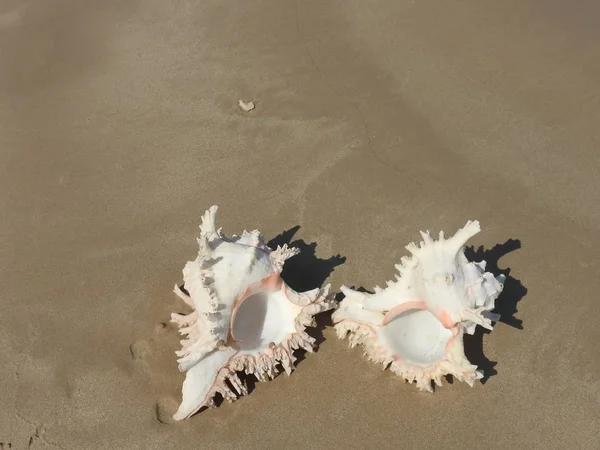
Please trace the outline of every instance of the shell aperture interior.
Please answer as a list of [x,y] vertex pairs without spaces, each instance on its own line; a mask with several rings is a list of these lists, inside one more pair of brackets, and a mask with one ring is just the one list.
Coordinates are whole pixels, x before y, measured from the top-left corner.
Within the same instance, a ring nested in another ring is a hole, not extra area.
[[296,332],[295,327],[295,319],[303,308],[290,302],[285,297],[283,290],[274,292],[260,292],[252,295],[245,299],[238,310],[233,322],[232,335],[239,345],[241,352],[268,351],[271,343],[282,342],[290,335]]
[[413,309],[404,312],[394,318],[388,323],[382,326],[379,333],[381,341],[390,349],[394,359],[398,360],[403,357],[408,363],[416,366],[425,367],[441,362],[445,358],[446,348],[452,337],[452,332],[444,327],[428,310]]
[[434,240],[428,232],[421,232],[423,239],[419,246],[412,243],[405,247],[412,253],[411,257],[403,257],[396,267],[399,272],[395,281],[388,282],[386,288],[376,287],[373,294],[365,293],[342,287],[345,297],[332,316],[339,339],[348,337],[351,346],[363,345],[367,356],[372,361],[379,362],[410,382],[416,381],[417,388],[432,392],[431,381],[441,386],[441,377],[449,374],[472,386],[474,381],[482,377],[482,373],[464,355],[463,333],[473,334],[477,325],[492,329],[491,320],[498,320],[499,316],[491,312],[494,308],[496,299],[502,291],[505,279],[503,275],[496,277],[485,271],[485,262],[469,262],[464,254],[464,246],[469,239],[480,231],[479,222],[470,221],[451,238],[444,239],[444,233],[440,232],[438,240]]
[[329,285],[302,293],[296,292],[288,286],[280,276],[285,260],[297,254],[298,250],[284,246],[271,250],[265,243],[259,231],[245,232],[240,236],[225,237],[214,225],[217,206],[213,206],[203,215],[200,236],[198,240],[199,250],[197,258],[187,263],[183,269],[184,289],[175,286],[174,292],[193,310],[188,315],[172,313],[172,321],[177,323],[183,336],[182,349],[177,352],[180,371],[186,372],[182,390],[183,397],[179,408],[172,418],[182,420],[206,406],[214,406],[214,396],[219,393],[229,402],[248,392],[237,373],[242,371],[257,377],[260,382],[277,376],[281,366],[289,375],[294,367],[294,351],[299,348],[312,351],[314,339],[305,332],[305,328],[313,323],[313,315],[334,308],[334,302],[328,299]]

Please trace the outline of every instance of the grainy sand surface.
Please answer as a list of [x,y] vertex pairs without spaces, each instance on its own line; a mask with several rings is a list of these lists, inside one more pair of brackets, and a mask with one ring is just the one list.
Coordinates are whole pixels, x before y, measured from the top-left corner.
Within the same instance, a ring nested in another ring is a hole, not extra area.
[[[5,449],[151,449],[598,449],[600,422],[599,282],[600,156],[600,33],[597,2],[457,0],[201,0],[66,1],[0,0],[0,441]],[[194,259],[200,214],[212,204],[219,204],[219,222],[229,234],[257,228],[269,239],[291,229],[305,252],[284,274],[293,286],[310,289],[326,282],[371,288],[393,277],[395,264],[421,229],[454,231],[469,219],[480,219],[484,231],[473,239],[470,257],[484,257],[493,271],[511,275],[497,306],[504,317],[491,334],[479,333],[467,343],[470,358],[486,372],[485,384],[447,383],[433,395],[422,393],[337,340],[330,325],[313,333],[323,338],[317,353],[308,355],[291,376],[257,384],[251,395],[175,424],[160,423],[178,404],[183,376],[177,370],[174,352],[179,346],[175,330],[160,325],[183,306],[171,291],[187,259]],[[237,100],[255,101],[256,109],[243,114]]]

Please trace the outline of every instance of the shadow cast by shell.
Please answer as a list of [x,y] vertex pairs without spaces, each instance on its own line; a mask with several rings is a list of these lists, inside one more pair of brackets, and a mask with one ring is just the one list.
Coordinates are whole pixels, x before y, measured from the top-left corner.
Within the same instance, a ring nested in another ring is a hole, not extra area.
[[[518,304],[527,293],[527,289],[523,285],[521,281],[510,275],[511,268],[501,269],[498,262],[506,255],[521,248],[521,241],[517,239],[510,239],[487,250],[481,246],[476,249],[472,246],[465,248],[465,255],[471,261],[477,261],[486,260],[488,270],[496,276],[502,274],[506,276],[503,290],[495,303],[496,308],[492,311],[501,315],[499,321],[519,330],[523,329],[523,321],[515,317]],[[480,380],[483,385],[488,379],[498,373],[494,368],[498,363],[487,358],[483,352],[483,337],[491,332],[478,326],[474,334],[464,336],[464,343],[465,353],[468,359],[483,371],[484,377]]]
[[[345,263],[346,257],[339,254],[325,259],[319,258],[316,253],[317,242],[308,243],[301,239],[293,240],[301,226],[298,225],[281,233],[269,241],[267,245],[273,249],[286,244],[291,247],[298,248],[300,253],[287,261],[281,274],[285,282],[293,289],[299,292],[303,292],[322,287],[333,272],[335,268]],[[316,327],[309,329],[309,334],[316,339],[315,344],[316,349],[324,340],[323,329],[331,324],[331,315],[333,311],[329,310],[315,316]],[[298,364],[304,359],[306,352],[299,348],[296,354]]]

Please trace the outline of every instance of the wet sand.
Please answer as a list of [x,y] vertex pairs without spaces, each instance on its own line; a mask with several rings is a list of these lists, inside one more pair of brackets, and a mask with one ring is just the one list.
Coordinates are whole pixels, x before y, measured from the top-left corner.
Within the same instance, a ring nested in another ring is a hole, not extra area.
[[[6,1],[0,3],[0,369],[0,442],[15,449],[253,449],[257,448],[554,449],[597,448],[600,413],[598,299],[600,167],[600,37],[595,2],[521,1],[271,1]],[[304,253],[284,274],[294,288],[313,288],[326,282],[371,288],[393,277],[395,264],[421,228],[452,233],[469,219],[480,219],[484,231],[472,240],[471,257],[484,257],[493,271],[510,275],[497,307],[504,317],[491,334],[479,333],[467,343],[469,357],[487,374],[483,384],[444,383],[433,395],[422,393],[336,338],[330,325],[313,332],[321,341],[318,352],[307,355],[292,375],[257,384],[251,395],[172,425],[159,421],[177,405],[184,376],[177,371],[178,335],[168,323],[170,313],[184,308],[171,290],[187,260],[194,258],[200,214],[212,204],[219,204],[219,222],[229,234],[258,227],[268,239],[299,241]],[[255,101],[256,109],[243,114],[237,100]]]

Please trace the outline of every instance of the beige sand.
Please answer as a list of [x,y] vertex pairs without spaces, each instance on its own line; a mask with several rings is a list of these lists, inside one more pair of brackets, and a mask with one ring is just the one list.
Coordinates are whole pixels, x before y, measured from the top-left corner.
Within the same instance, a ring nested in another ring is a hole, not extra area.
[[[600,35],[594,2],[469,0],[203,1],[163,0],[83,1],[4,0],[0,2],[0,288],[0,442],[15,449],[255,449],[259,448],[548,449],[598,448],[600,413],[598,298],[600,166]],[[196,252],[195,236],[201,213],[214,202],[221,206],[219,220],[228,234],[258,227],[268,238],[299,225],[295,238],[317,244],[316,251],[294,266],[314,284],[324,282],[338,253],[347,258],[328,278],[336,290],[342,282],[369,288],[391,277],[394,265],[421,229],[453,231],[468,219],[479,219],[484,229],[472,242],[485,247],[492,269],[512,269],[500,309],[506,316],[491,334],[470,341],[471,355],[491,377],[482,385],[446,384],[433,395],[422,393],[349,348],[327,327],[318,353],[307,356],[293,375],[258,385],[249,396],[173,425],[157,420],[178,404],[182,379],[174,361],[179,339],[171,327],[160,327],[182,304],[171,291],[185,262]],[[243,114],[237,100],[255,101],[256,109]]]

